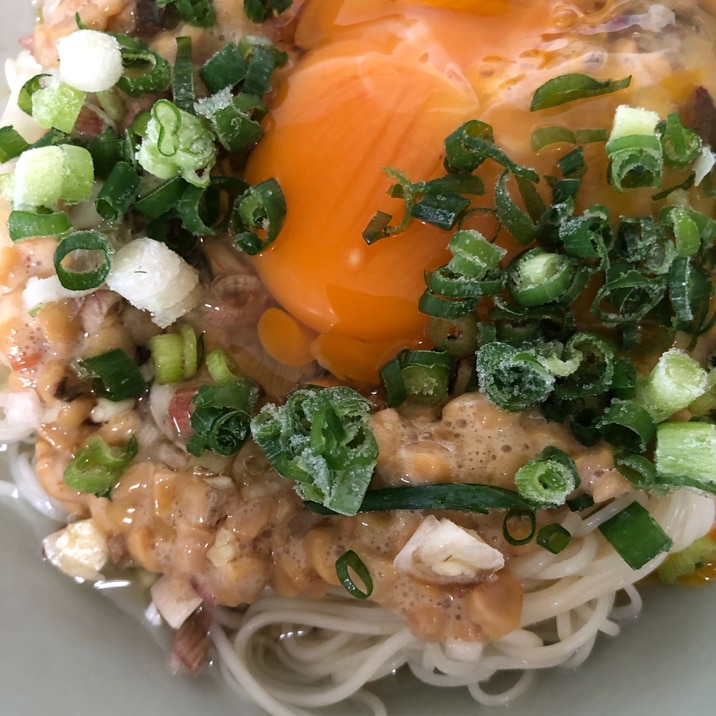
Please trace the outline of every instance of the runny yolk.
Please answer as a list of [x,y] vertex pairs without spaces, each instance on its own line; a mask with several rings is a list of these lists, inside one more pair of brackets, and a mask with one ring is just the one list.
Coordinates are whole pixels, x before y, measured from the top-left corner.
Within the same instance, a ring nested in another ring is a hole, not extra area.
[[[403,233],[367,246],[361,233],[377,210],[399,215],[402,205],[386,193],[393,181],[385,175],[384,167],[399,169],[413,181],[441,176],[443,139],[466,120],[481,116],[495,99],[494,66],[519,76],[519,58],[538,45],[554,3],[540,0],[526,4],[512,0],[480,2],[425,0],[310,0],[305,4],[296,39],[307,50],[280,88],[266,127],[266,134],[251,157],[246,174],[250,183],[276,176],[284,191],[288,207],[285,225],[277,240],[254,263],[268,289],[287,313],[316,337],[310,345],[310,353],[337,377],[376,383],[378,368],[401,348],[423,346],[426,319],[416,307],[425,286],[424,273],[447,262],[448,232],[415,222]],[[267,349],[280,361],[284,351],[296,360],[287,338],[265,332]]]

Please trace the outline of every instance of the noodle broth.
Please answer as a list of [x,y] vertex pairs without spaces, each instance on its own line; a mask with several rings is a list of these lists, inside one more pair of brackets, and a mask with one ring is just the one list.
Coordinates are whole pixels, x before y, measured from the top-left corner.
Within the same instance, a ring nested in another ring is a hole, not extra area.
[[[171,462],[177,459],[175,454],[167,454],[170,469],[158,476],[154,468],[150,476],[145,475],[146,469],[139,465],[122,483],[110,503],[90,499],[87,503],[96,522],[112,536],[132,540],[136,534],[138,540],[130,548],[133,558],[144,567],[153,571],[171,571],[166,568],[166,556],[162,552],[163,547],[157,548],[156,544],[142,543],[144,533],[161,535],[163,530],[169,529],[172,533],[167,532],[167,542],[179,554],[187,555],[187,561],[182,556],[170,559],[177,573],[199,575],[209,580],[202,585],[202,589],[207,590],[222,603],[232,606],[244,602],[254,601],[266,582],[261,575],[262,566],[257,567],[259,576],[252,566],[248,573],[240,572],[224,576],[206,572],[205,561],[192,562],[192,555],[201,552],[200,544],[208,539],[203,525],[211,519],[210,512],[201,513],[201,506],[196,520],[190,520],[189,528],[179,527],[171,521],[162,524],[161,505],[157,508],[159,521],[154,523],[156,516],[148,516],[146,493],[156,504],[165,498],[168,513],[175,509],[175,505],[182,500],[181,494],[175,493],[173,485],[178,467]],[[366,518],[362,527],[371,534],[367,537],[356,536],[356,527],[339,517],[325,527],[331,534],[322,533],[317,527],[313,540],[296,551],[291,551],[293,547],[287,549],[284,559],[290,565],[300,564],[302,559],[309,559],[313,571],[303,570],[313,576],[301,582],[304,577],[290,574],[272,578],[271,584],[275,590],[286,596],[306,596],[312,599],[326,590],[326,584],[333,585],[337,581],[331,570],[337,554],[322,546],[321,539],[327,538],[329,544],[346,544],[353,540],[355,545],[359,545],[369,569],[376,575],[385,571],[390,574],[395,550],[389,545],[392,539],[404,545],[415,530],[419,520],[417,516],[408,516],[382,526],[388,529],[388,538],[377,538],[371,535],[377,532],[375,525]],[[464,607],[460,601],[465,594],[459,590],[446,592],[456,605],[454,609],[443,608],[438,618],[430,612],[434,602],[439,602],[446,597],[440,586],[430,585],[424,590],[425,594],[416,597],[416,593],[406,589],[390,575],[378,592],[382,604],[391,608],[406,619],[413,633],[401,631],[401,626],[389,626],[387,634],[395,632],[397,642],[409,650],[415,646],[415,634],[430,641],[446,638],[469,641],[472,633],[469,627],[464,632],[459,625],[463,618]],[[251,453],[242,458],[248,467],[239,471],[238,481],[241,485],[243,505],[249,507],[242,512],[239,508],[235,516],[238,526],[230,528],[234,533],[243,531],[252,539],[262,531],[269,530],[274,533],[298,515],[298,504],[287,482],[276,476],[266,476],[261,482],[250,479],[253,472],[252,465],[256,464]],[[610,597],[600,602],[597,589],[594,600],[582,609],[583,613],[567,618],[576,620],[574,625],[566,626],[566,633],[579,632],[581,623],[588,624],[591,619],[602,620],[603,627],[588,628],[583,650],[575,652],[574,656],[566,661],[566,666],[576,666],[581,659],[591,649],[592,637],[600,630],[610,633],[616,633],[618,626],[604,622],[611,607]],[[337,352],[329,330],[325,335],[320,333],[322,329],[320,321],[311,322],[310,317],[304,319],[312,331],[319,334],[315,349],[321,357],[322,364],[337,373],[357,371],[354,375],[365,376],[362,371],[375,369],[371,358],[356,366],[345,360],[347,355],[342,348]],[[512,570],[526,585],[532,580],[539,580],[541,571],[547,581],[560,577],[561,566],[555,565],[544,570],[542,555],[529,551],[514,550]],[[502,658],[502,668],[514,668],[520,665],[521,654],[536,646],[529,636],[517,635],[512,645],[507,637],[503,650],[493,654],[498,661]],[[412,691],[412,686],[404,686],[402,676],[397,679],[391,678],[377,689],[387,692],[389,713],[400,713],[406,706],[406,701],[412,701],[412,696],[406,699],[406,692]],[[44,436],[45,442],[54,448],[55,452],[39,450],[40,464],[53,471],[52,462],[55,458],[57,449],[76,450],[76,445],[62,446],[62,430]],[[525,604],[524,618],[528,624],[552,616],[548,606],[537,601],[528,599]],[[693,508],[690,503],[678,504],[674,500],[674,504],[658,506],[655,502],[654,509],[666,523]],[[450,515],[459,523],[464,522],[466,527],[478,528],[482,535],[496,535],[499,531],[499,523],[491,523],[487,517],[484,521],[464,520],[459,516]],[[405,468],[399,463],[382,466],[380,476],[383,486],[389,486],[401,480],[400,476]],[[48,490],[57,501],[54,505],[60,511],[62,502],[72,505],[75,498],[61,486]],[[196,500],[191,500],[193,505],[201,504],[202,499],[211,502],[213,493],[206,490],[200,472],[195,485]],[[226,327],[219,323],[209,326],[207,334],[212,343],[226,342]],[[508,442],[514,445],[526,438],[512,422],[507,428],[502,427],[499,431],[506,432]],[[617,559],[611,561],[609,571],[618,584],[620,571],[625,569],[626,581],[634,578]],[[414,424],[408,422],[408,430],[432,430],[439,431],[441,427],[427,426],[424,418],[420,416]],[[559,675],[546,677],[546,684],[557,683],[567,694],[574,687],[565,683],[565,678]],[[547,666],[564,662],[559,655],[546,653],[538,658],[545,660],[537,666]],[[276,543],[270,542],[264,545],[256,544],[257,553],[248,557],[254,558],[267,550],[273,554],[277,553]],[[456,708],[464,709],[467,714],[469,706],[462,693],[451,694],[450,698],[455,700]],[[442,702],[440,693],[431,692],[424,697],[420,697],[421,706],[434,698],[436,708]],[[115,432],[132,431],[131,417],[127,424],[120,423],[113,426],[111,430]],[[219,247],[211,258],[219,265],[227,258],[220,252],[224,249]],[[322,375],[315,374],[301,375],[301,371],[295,371],[300,380],[323,379]],[[687,533],[679,539],[685,545],[701,533],[695,526],[695,533],[690,539]],[[249,168],[249,174],[256,179],[262,178],[262,168]],[[584,596],[566,597],[570,607],[584,600]],[[493,545],[499,543],[503,551],[510,552],[509,548],[502,544],[499,537],[491,537]],[[389,425],[383,434],[387,445],[393,437]],[[388,450],[383,452],[386,462],[395,461],[395,455]],[[485,405],[478,409],[481,416],[489,415],[491,408]],[[494,621],[489,625],[479,625],[479,629],[488,632],[494,628]],[[297,601],[290,608],[300,612],[304,601]],[[538,699],[547,692],[547,686],[542,686],[534,698]],[[395,667],[400,666],[405,659],[396,652]],[[351,608],[342,597],[339,608],[344,611]],[[357,611],[351,622],[360,622],[364,617]],[[429,663],[432,658],[439,660],[443,655],[436,653],[426,657]],[[411,662],[414,670],[420,671],[420,659]],[[214,698],[224,699],[224,687],[218,687],[221,696],[209,698],[209,702]],[[226,625],[231,628],[234,617],[226,615]],[[486,454],[472,459],[486,461],[489,457],[489,449]],[[699,595],[687,597],[702,606]],[[376,334],[375,342],[383,344],[383,334]],[[385,671],[391,671],[391,661],[381,668]],[[414,464],[409,461],[418,459],[420,455],[408,457],[408,465]],[[606,670],[611,668],[611,658],[606,658]],[[534,454],[543,446],[537,440],[539,447],[531,448]],[[410,468],[411,475],[419,475],[419,470]],[[491,121],[499,122],[499,110]],[[182,507],[182,514],[190,513],[190,508]],[[122,525],[130,525],[132,529],[124,532]],[[649,632],[642,622],[644,633],[648,639]],[[219,461],[217,473],[221,474],[223,467]],[[282,543],[292,545],[291,539],[283,539]],[[216,465],[204,466],[207,470],[216,469]],[[565,574],[569,574],[573,567],[567,565]],[[574,447],[565,437],[563,444]],[[41,248],[36,256],[42,256],[45,250]],[[261,268],[269,275],[272,268]],[[291,309],[294,316],[298,315],[298,309]],[[290,300],[282,299],[282,303],[290,305]],[[499,623],[503,617],[498,615],[495,621]],[[405,346],[409,339],[400,338]],[[696,689],[698,699],[703,691]],[[279,290],[273,287],[273,292],[278,296]],[[553,434],[548,442],[556,442]],[[279,626],[277,634],[286,629]],[[184,485],[188,492],[194,488]],[[585,595],[593,594],[586,588]],[[271,278],[264,278],[270,285]],[[667,600],[661,596],[653,598],[658,602],[660,597]],[[249,569],[248,563],[241,568]],[[53,326],[56,321],[48,319]],[[50,483],[44,482],[46,490]],[[360,655],[355,663],[362,661]],[[307,611],[311,611],[311,606],[306,606]],[[430,470],[435,469],[433,461]],[[384,327],[381,331],[392,330]],[[343,532],[343,524],[348,525]],[[593,554],[597,555],[596,545]],[[219,492],[222,487],[217,483]],[[575,560],[579,559],[578,555],[574,555]],[[582,528],[576,527],[576,533]],[[544,597],[548,603],[550,597]],[[456,674],[455,678],[460,678],[460,674]],[[38,257],[37,261],[46,260]],[[498,485],[500,478],[495,478]],[[629,629],[636,629],[630,624]],[[356,327],[354,331],[363,330]],[[451,428],[443,426],[443,430]],[[290,180],[285,181],[290,186]],[[341,709],[349,708],[343,705]],[[401,326],[404,321],[400,319]],[[318,573],[317,579],[314,572]]]

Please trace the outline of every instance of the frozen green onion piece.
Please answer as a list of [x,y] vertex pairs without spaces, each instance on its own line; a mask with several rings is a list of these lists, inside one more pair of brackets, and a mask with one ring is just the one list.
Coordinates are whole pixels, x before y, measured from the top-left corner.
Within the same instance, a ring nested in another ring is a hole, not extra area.
[[657,114],[646,109],[620,105],[616,111],[611,133],[606,145],[606,152],[610,162],[609,169],[610,181],[617,191],[622,192],[627,188],[660,186],[663,168],[663,155],[661,143],[656,129],[659,119]]
[[30,148],[21,154],[18,160],[13,179],[13,188],[12,201],[14,209],[31,209],[39,207],[55,208],[59,201],[73,204],[88,200],[91,195],[94,184],[94,171],[91,153],[82,147],[66,144]]
[[516,472],[514,480],[518,491],[523,498],[541,507],[557,507],[563,505],[568,495],[574,491],[579,484],[579,479],[575,464],[567,453],[555,447],[546,447],[538,457],[530,460]]
[[[91,230],[84,230],[75,232],[63,238],[55,250],[54,257],[54,265],[57,276],[64,287],[71,290],[83,290],[97,288],[102,285],[109,274],[112,266],[113,249],[107,237],[99,231]],[[79,259],[76,263],[64,260],[73,255]],[[86,268],[90,256],[94,259],[94,263]]]
[[666,422],[659,425],[656,430],[656,444],[654,460],[658,474],[668,482],[684,477],[693,486],[702,485],[705,490],[712,491],[716,485],[716,425],[708,422],[693,422]]
[[543,365],[535,351],[524,348],[518,348],[500,341],[494,341],[483,345],[478,349],[476,369],[481,392],[491,401],[502,409],[514,412],[525,410],[542,402],[548,397],[554,386],[554,374]]
[[168,384],[192,378],[197,372],[202,351],[202,341],[198,339],[194,330],[189,324],[182,323],[178,333],[166,333],[153,336],[149,342],[150,351],[158,384]]
[[575,269],[573,260],[566,255],[546,251],[536,247],[517,257],[510,265],[508,269],[508,288],[515,301],[522,306],[531,307],[559,300],[571,285],[574,277]]
[[662,354],[648,376],[637,384],[636,401],[649,412],[655,422],[659,423],[686,407],[704,393],[708,388],[707,373],[696,360],[683,350],[673,348]]
[[36,91],[32,96],[32,115],[39,126],[46,129],[53,128],[69,133],[73,130],[85,101],[86,93],[63,82],[55,82]]
[[637,502],[632,502],[623,510],[601,524],[598,529],[627,564],[634,570],[640,569],[658,555],[669,550],[674,543],[649,513],[647,509]]
[[569,531],[561,525],[557,523],[551,523],[544,526],[538,530],[536,540],[537,544],[553,554],[557,554],[563,551],[569,544],[571,540],[571,535]]
[[684,126],[680,121],[677,113],[671,113],[663,120],[658,123],[656,129],[661,141],[664,158],[666,165],[679,169],[684,169],[691,165],[700,154],[702,147],[702,140],[694,130]]
[[273,404],[265,405],[251,423],[252,435],[274,468],[281,474],[296,481],[296,489],[300,496],[341,514],[354,515],[359,510],[372,476],[378,453],[377,443],[368,421],[371,410],[371,404],[357,392],[347,387],[328,387],[307,386],[298,389],[290,395],[285,405],[279,406]]
[[244,11],[247,17],[251,22],[258,23],[264,22],[272,16],[280,14],[292,6],[292,0],[244,0]]
[[651,414],[643,407],[633,400],[624,400],[614,399],[597,423],[596,427],[605,439],[619,449],[634,453],[642,453],[646,450],[655,434],[656,426]]
[[158,100],[153,107],[146,134],[137,153],[137,160],[146,171],[162,179],[169,179],[178,175],[194,186],[207,186],[210,181],[210,172],[216,160],[215,136],[203,120],[182,110],[167,100]]

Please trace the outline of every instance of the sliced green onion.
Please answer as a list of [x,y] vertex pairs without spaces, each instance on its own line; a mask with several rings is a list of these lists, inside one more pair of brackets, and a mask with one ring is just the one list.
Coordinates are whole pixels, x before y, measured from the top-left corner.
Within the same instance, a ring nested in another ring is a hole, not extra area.
[[667,224],[672,228],[677,255],[681,257],[693,256],[700,250],[702,243],[700,227],[693,212],[683,207],[675,206],[665,207],[658,218],[662,225]]
[[[110,270],[113,250],[107,237],[98,231],[88,230],[73,233],[64,238],[58,245],[54,254],[54,264],[56,272],[61,284],[66,288],[72,290],[81,290],[97,288],[103,284]],[[75,264],[79,265],[81,259],[87,258],[87,252],[95,261],[95,267],[88,270],[68,268],[63,262],[69,255],[79,252],[75,258]]]
[[[336,561],[335,565],[337,577],[345,589],[354,597],[360,599],[367,599],[372,594],[373,588],[373,582],[369,571],[358,555],[353,550],[348,550],[341,555]],[[351,575],[351,572],[355,573],[363,584],[363,590],[357,585]]]
[[149,340],[149,345],[156,376],[158,383],[165,384],[191,379],[197,372],[203,345],[197,338],[196,334],[192,327],[187,324],[182,324],[179,333],[168,333],[155,335]]
[[86,100],[86,93],[62,82],[54,82],[45,87],[38,89],[32,96],[32,115],[38,125],[46,129],[54,128],[67,133],[72,131]]
[[536,531],[536,516],[533,510],[525,510],[512,508],[504,515],[502,530],[503,536],[510,545],[517,546],[523,545],[528,543],[534,538]]
[[136,159],[146,171],[162,179],[169,179],[178,174],[188,182],[196,186],[207,186],[210,181],[210,172],[216,160],[216,148],[213,133],[200,118],[183,111],[167,100],[159,100],[153,106],[149,123]]
[[63,473],[63,480],[71,489],[84,493],[89,493],[99,496],[108,496],[126,468],[136,456],[138,451],[138,444],[136,438],[132,435],[127,445],[120,447],[113,447],[108,444],[99,435],[95,434],[88,439],[86,444],[80,448]]
[[617,552],[632,569],[637,570],[641,568],[658,555],[669,550],[674,543],[671,539],[651,516],[647,509],[637,502],[632,502],[623,510],[601,524],[599,530]]
[[60,236],[72,230],[72,224],[67,214],[63,212],[42,212],[16,211],[10,213],[7,220],[7,225],[10,238],[14,241],[45,236]]
[[594,498],[588,493],[584,493],[568,499],[564,502],[572,512],[580,512],[595,506]]
[[217,138],[225,149],[233,153],[243,152],[253,147],[263,137],[263,131],[257,119],[264,114],[265,106],[261,100],[250,95],[242,94],[233,97],[228,88],[211,97],[200,100],[196,103],[197,112],[208,119]]
[[258,23],[262,23],[268,20],[272,16],[280,14],[292,6],[292,0],[244,0],[243,5],[246,16],[251,22]]
[[714,458],[716,454],[716,426],[708,422],[693,422],[668,422],[660,424],[656,430],[655,465],[660,478],[665,478],[669,481],[680,478],[685,478],[693,485],[713,492],[716,485],[716,464]]
[[[516,509],[533,512],[535,505],[522,497],[516,491],[485,484],[442,483],[399,487],[393,487],[368,490],[358,509],[359,512],[389,511],[396,510],[454,510],[486,514],[491,510],[503,510]],[[308,501],[305,505],[313,511],[323,514],[332,514],[332,511],[319,503]]]
[[507,231],[522,245],[526,245],[532,241],[536,234],[536,227],[530,216],[520,209],[511,197],[506,184],[508,173],[504,172],[498,181],[495,188],[495,205],[498,219]]
[[697,361],[684,351],[677,349],[671,349],[662,354],[647,378],[638,383],[635,401],[646,409],[656,423],[662,422],[681,409],[685,408],[708,389],[706,372]]
[[207,28],[213,26],[216,21],[216,12],[212,0],[156,0],[158,7],[164,7],[170,4],[174,4],[182,20],[188,24],[197,27]]
[[380,368],[380,376],[386,397],[386,404],[390,407],[396,407],[403,403],[407,398],[407,392],[399,359],[395,358]]
[[408,350],[401,353],[399,358],[403,381],[408,396],[417,401],[424,404],[435,405],[447,399],[449,390],[449,384],[454,366],[454,356],[450,353],[442,351],[416,350]]
[[227,44],[210,58],[199,70],[199,77],[211,93],[215,94],[228,87],[233,88],[245,79],[247,70],[247,65],[236,43],[232,42]]
[[419,220],[446,230],[450,230],[454,228],[470,204],[470,199],[455,195],[433,194],[424,194],[411,208],[410,215]]
[[681,579],[692,575],[703,567],[716,562],[716,541],[709,535],[705,535],[697,539],[690,545],[684,549],[674,553],[669,554],[657,569],[657,575],[662,583],[671,585],[676,583]]
[[124,69],[124,73],[117,82],[117,86],[130,97],[135,97],[145,94],[158,94],[168,89],[171,83],[172,71],[169,62],[157,53],[152,51],[140,40],[125,35],[115,34],[114,37],[119,41]]
[[118,402],[139,396],[146,389],[146,383],[137,365],[123,349],[114,349],[105,353],[82,360],[80,366],[94,377],[93,387],[98,394],[114,402]]
[[377,442],[368,422],[371,410],[370,403],[357,392],[347,387],[320,388],[315,386],[305,386],[294,391],[283,406],[265,405],[252,421],[251,430],[255,441],[261,447],[272,466],[282,475],[295,480],[298,493],[305,499],[320,503],[330,509],[342,514],[351,515],[358,511],[371,479],[378,452]]
[[613,128],[606,146],[606,153],[610,161],[609,174],[610,181],[617,191],[622,192],[627,188],[660,186],[663,167],[663,152],[656,128],[659,119],[657,114],[648,110],[621,105],[616,111]]
[[652,492],[664,492],[665,490],[660,482],[656,467],[653,462],[643,455],[616,452],[614,456],[614,465],[621,475],[625,477],[632,485],[639,489]]
[[532,131],[530,140],[533,151],[538,152],[545,147],[551,145],[558,143],[577,144],[575,132],[568,128],[563,126],[548,126],[546,127],[539,127]]
[[4,163],[18,156],[30,146],[23,137],[11,126],[5,126],[0,129],[0,163]]
[[669,298],[674,314],[672,323],[675,329],[696,335],[702,333],[707,327],[707,315],[710,308],[712,296],[714,290],[711,273],[685,256],[677,256],[671,264],[668,277],[668,288]]
[[192,40],[190,36],[176,37],[176,57],[174,67],[172,87],[172,96],[174,104],[181,110],[194,114],[195,89],[194,84]]
[[273,73],[277,68],[286,64],[288,57],[286,53],[278,50],[265,37],[253,35],[246,35],[239,42],[239,49],[247,62],[247,70],[242,89],[244,93],[258,97],[263,97],[271,88],[271,81]]
[[122,161],[130,164],[133,160],[133,154],[125,137],[120,137],[112,128],[107,128],[99,135],[88,142],[86,146],[92,157],[96,179],[106,180],[117,163]]
[[576,73],[570,73],[550,79],[538,88],[533,95],[530,110],[536,111],[557,106],[577,100],[612,93],[621,89],[628,87],[631,81],[631,76],[618,80],[599,81],[587,75]]
[[515,484],[521,496],[527,500],[542,507],[557,507],[563,505],[568,495],[575,490],[579,483],[579,479],[576,467],[570,456],[565,452],[554,447],[549,447],[544,449],[538,457],[530,460],[515,473]]
[[237,231],[234,242],[235,246],[250,255],[255,255],[266,249],[277,237],[284,223],[286,212],[286,201],[279,183],[272,178],[250,187],[234,204],[234,224]]
[[571,399],[601,394],[607,391],[612,385],[615,361],[613,352],[606,342],[594,334],[583,332],[577,332],[569,339],[565,346],[563,360],[569,361],[575,358],[579,361],[576,370],[566,377],[558,379],[555,386],[555,392],[558,397]]
[[634,453],[643,453],[646,449],[654,436],[656,429],[655,423],[649,412],[633,400],[622,400],[614,399],[611,404],[597,424],[597,428],[606,440],[616,447]]
[[695,131],[682,125],[677,114],[673,113],[668,115],[666,119],[658,123],[656,129],[661,141],[665,164],[676,169],[685,169],[695,161],[702,149],[702,140]]
[[94,175],[92,157],[85,148],[67,144],[30,148],[21,154],[15,170],[13,196],[13,208],[22,209],[41,207],[53,208],[60,200],[72,204],[83,202],[90,198],[94,184]]
[[118,224],[135,201],[140,182],[140,178],[134,168],[128,163],[121,161],[116,163],[95,201],[95,206],[98,214],[107,221]]
[[543,366],[535,353],[526,349],[520,349],[499,341],[495,341],[481,346],[477,352],[477,364],[476,368],[481,392],[502,409],[512,412],[523,411],[544,401],[552,391],[554,384],[554,375]]
[[446,152],[445,163],[446,168],[450,173],[472,172],[488,158],[502,166],[515,176],[521,176],[533,182],[539,182],[539,177],[535,171],[527,167],[518,165],[509,158],[494,142],[494,134],[492,128],[487,124],[478,120],[470,120],[462,125],[445,139],[445,148]]
[[579,217],[570,217],[561,222],[559,226],[559,237],[567,254],[577,258],[593,261],[595,270],[600,271],[608,266],[609,252],[613,244],[613,237],[607,210],[602,207],[592,207]]
[[561,525],[557,523],[551,523],[539,529],[536,539],[537,544],[553,554],[558,554],[564,550],[569,544],[571,540],[571,535],[569,531]]
[[515,301],[523,306],[529,307],[543,304],[558,300],[572,284],[574,276],[574,264],[572,259],[565,255],[548,252],[539,248],[531,249],[517,257],[510,265],[508,269],[508,288]]
[[176,212],[180,219],[184,228],[196,236],[204,237],[226,233],[229,228],[232,217],[232,207],[238,196],[247,190],[247,186],[244,182],[233,177],[212,177],[207,187],[199,187],[183,184],[186,188],[176,204]]
[[478,331],[476,315],[472,314],[452,319],[432,317],[429,319],[426,331],[428,337],[437,350],[447,351],[456,356],[466,356],[475,352],[478,344]]
[[666,281],[659,277],[649,278],[634,270],[628,270],[616,278],[608,281],[598,290],[591,307],[592,313],[603,322],[608,324],[633,323],[640,321],[661,301],[666,292]]
[[134,208],[151,218],[156,219],[173,210],[184,194],[189,185],[179,177],[173,177],[142,196],[136,202]]

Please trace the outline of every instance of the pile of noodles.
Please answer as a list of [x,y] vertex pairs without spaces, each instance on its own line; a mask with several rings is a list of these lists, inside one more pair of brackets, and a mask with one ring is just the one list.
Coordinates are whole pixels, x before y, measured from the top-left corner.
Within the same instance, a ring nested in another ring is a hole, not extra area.
[[[666,556],[661,554],[639,570],[632,570],[603,538],[596,528],[635,499],[641,502],[674,541],[673,552],[683,549],[708,532],[714,521],[714,499],[685,488],[660,497],[634,491],[585,516],[568,512],[561,523],[573,536],[568,548],[555,555],[543,549],[511,560],[510,569],[526,589],[520,628],[487,645],[468,643],[424,643],[417,639],[398,616],[372,602],[363,602],[335,589],[322,600],[280,598],[269,593],[245,611],[216,608],[211,633],[222,675],[242,699],[250,699],[274,716],[297,716],[351,699],[376,716],[387,713],[385,705],[365,686],[404,667],[426,684],[444,687],[465,687],[477,702],[491,706],[508,704],[526,691],[538,670],[557,666],[576,667],[588,657],[600,632],[614,637],[620,630],[619,622],[639,614],[642,604],[635,584],[653,571]],[[50,519],[61,521],[68,517],[62,505],[45,494],[35,478],[32,463],[32,425],[0,429],[0,442],[6,445],[7,464],[13,482],[0,481],[0,497],[20,497]],[[511,675],[506,687],[494,677]]]

